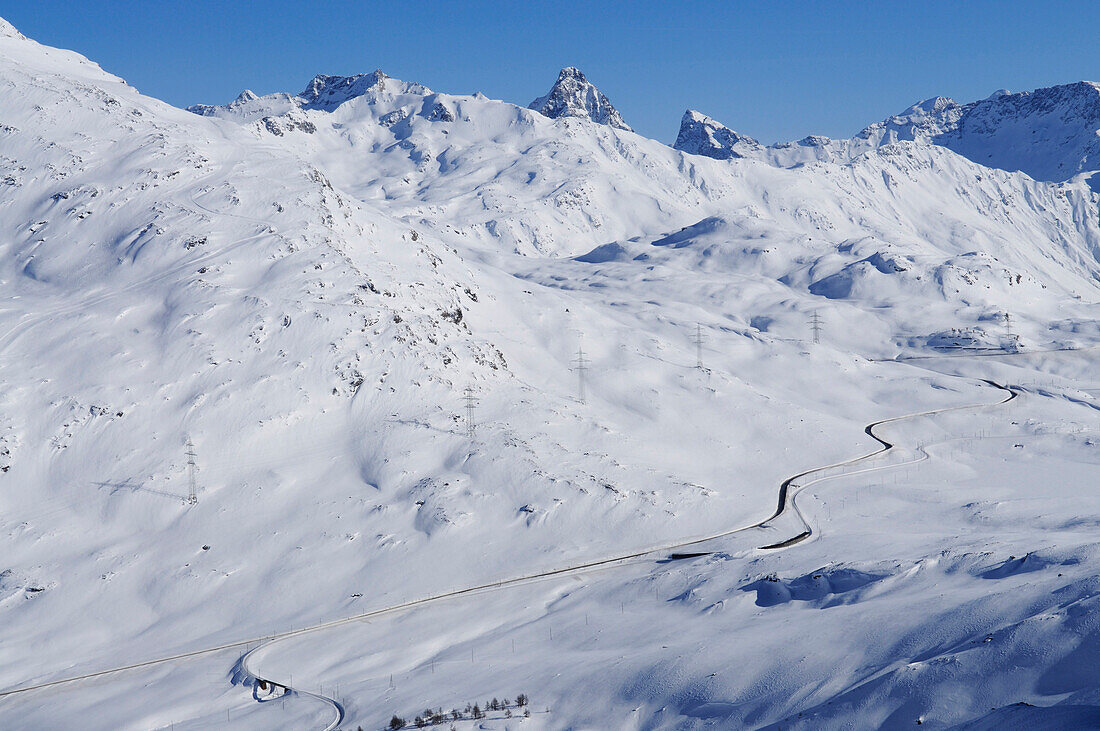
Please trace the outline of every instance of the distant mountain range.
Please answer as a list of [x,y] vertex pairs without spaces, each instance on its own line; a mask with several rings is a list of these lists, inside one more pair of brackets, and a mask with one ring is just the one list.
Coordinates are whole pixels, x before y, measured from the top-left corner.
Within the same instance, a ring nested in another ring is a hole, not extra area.
[[[1063,181],[1100,169],[1100,84],[1085,81],[1016,93],[1000,90],[984,100],[963,104],[942,96],[919,102],[903,112],[870,125],[849,140],[835,140],[816,136],[768,147],[693,109],[684,113],[674,149],[718,159],[757,157],[788,166],[814,159],[849,158],[868,149],[900,141],[920,141],[943,146],[985,166],[1025,173],[1038,180]],[[422,85],[396,82],[380,71],[348,77],[318,75],[300,95],[275,94],[261,99],[247,90],[227,106],[194,105],[189,110],[202,115],[231,116],[247,119],[256,112],[285,113],[290,107],[330,111],[353,98],[366,97],[377,101],[383,93],[429,95],[433,92]],[[563,68],[549,92],[533,101],[528,107],[551,119],[571,118],[582,119],[627,131],[631,130],[610,100],[575,67]],[[446,111],[436,111],[446,122]]]
[[1037,180],[1060,182],[1100,169],[1100,85],[1086,81],[1017,93],[999,91],[984,100],[963,104],[942,96],[917,103],[900,114],[870,125],[850,140],[836,141],[818,137],[765,149],[758,143],[695,111],[686,112],[675,148],[720,159],[750,156],[784,160],[787,164],[836,156],[851,157],[871,148],[902,141],[918,141],[945,147],[981,165],[1012,171],[1022,171]]

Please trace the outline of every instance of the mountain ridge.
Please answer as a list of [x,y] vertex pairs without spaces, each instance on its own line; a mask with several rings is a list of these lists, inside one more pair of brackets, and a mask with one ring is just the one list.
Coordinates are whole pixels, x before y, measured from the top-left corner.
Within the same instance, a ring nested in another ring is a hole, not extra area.
[[1000,90],[983,99],[963,104],[943,95],[926,99],[893,116],[871,124],[849,139],[835,139],[812,136],[796,142],[780,143],[757,149],[742,143],[746,138],[712,119],[705,123],[685,117],[674,148],[718,158],[752,156],[788,167],[816,159],[850,159],[870,149],[902,141],[918,141],[945,147],[981,165],[1011,171],[1020,171],[1038,180],[1061,182],[1100,169],[1100,83],[1080,81],[1016,93]]

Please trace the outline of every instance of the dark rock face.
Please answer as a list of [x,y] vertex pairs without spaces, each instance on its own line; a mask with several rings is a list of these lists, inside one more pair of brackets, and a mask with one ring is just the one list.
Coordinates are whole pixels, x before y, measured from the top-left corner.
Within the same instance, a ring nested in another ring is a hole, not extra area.
[[455,122],[455,116],[447,106],[441,102],[437,102],[431,109],[427,117],[430,121]]
[[533,101],[528,107],[552,119],[565,117],[582,118],[623,130],[632,131],[607,97],[588,81],[581,71],[571,66],[561,70],[557,80],[549,93]]
[[303,107],[329,110],[352,98],[358,97],[383,88],[387,76],[380,69],[368,74],[357,74],[353,76],[316,75],[299,95]]
[[728,159],[744,157],[746,152],[760,149],[760,144],[752,138],[738,133],[703,114],[693,110],[687,110],[683,116],[677,140],[673,145],[674,149],[693,154],[703,155],[717,159]]

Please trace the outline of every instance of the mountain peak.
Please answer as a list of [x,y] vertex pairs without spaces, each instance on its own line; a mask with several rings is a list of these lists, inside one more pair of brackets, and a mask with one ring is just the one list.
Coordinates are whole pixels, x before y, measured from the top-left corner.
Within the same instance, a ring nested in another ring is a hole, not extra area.
[[331,111],[345,102],[357,97],[366,96],[376,98],[385,93],[396,94],[431,94],[431,90],[420,84],[400,81],[387,75],[379,68],[372,72],[350,76],[340,76],[319,74],[310,81],[305,90],[298,95],[304,108]]
[[941,96],[937,96],[925,100],[912,106],[903,116],[921,113],[926,115],[942,113],[946,109],[957,106],[957,102],[949,97]]
[[298,96],[309,106],[332,108],[349,99],[363,95],[373,90],[384,88],[385,80],[390,78],[379,69],[367,74],[358,74],[347,76],[317,74]]
[[632,131],[607,97],[588,81],[584,74],[575,67],[566,67],[561,70],[556,82],[547,94],[534,100],[528,107],[552,119],[565,117],[584,118],[619,129]]
[[753,138],[740,134],[698,111],[689,109],[683,115],[679,132],[674,148],[684,152],[711,157],[717,159],[727,159],[745,157],[743,153],[760,147],[759,143]]

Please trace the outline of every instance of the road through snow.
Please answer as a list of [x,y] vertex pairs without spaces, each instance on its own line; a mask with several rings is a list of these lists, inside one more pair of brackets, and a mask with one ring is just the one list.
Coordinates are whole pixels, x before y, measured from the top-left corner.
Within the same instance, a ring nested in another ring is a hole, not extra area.
[[782,549],[799,543],[813,536],[813,529],[797,504],[797,495],[810,486],[831,479],[898,467],[928,458],[923,451],[917,460],[878,465],[854,472],[840,472],[801,482],[806,477],[870,460],[890,452],[897,446],[875,432],[877,428],[889,424],[954,411],[1001,406],[1020,395],[1010,387],[982,379],[983,383],[1009,393],[1006,399],[993,403],[967,404],[903,415],[873,422],[865,427],[865,432],[880,445],[875,450],[847,460],[814,468],[789,477],[780,484],[777,510],[764,520],[708,536],[698,537],[538,573],[522,575],[451,591],[368,611],[309,627],[219,645],[51,681],[0,691],[0,698],[165,663],[181,661],[236,648],[247,648],[237,665],[253,683],[264,681],[327,704],[333,709],[333,720],[325,727],[326,731],[337,728],[344,718],[344,710],[338,699],[295,686],[291,681],[271,678],[250,666],[256,651],[269,649],[281,640],[298,637],[354,622],[394,614],[449,599],[491,592],[565,575],[573,575],[635,562],[661,554],[680,558],[710,553],[703,544],[737,534],[766,529],[790,510],[802,526],[801,532],[784,540],[758,547],[762,550]]

